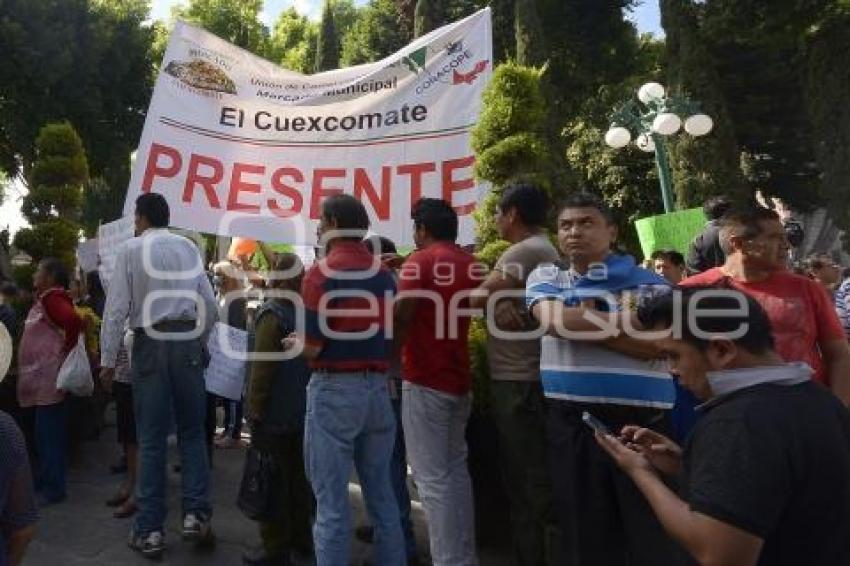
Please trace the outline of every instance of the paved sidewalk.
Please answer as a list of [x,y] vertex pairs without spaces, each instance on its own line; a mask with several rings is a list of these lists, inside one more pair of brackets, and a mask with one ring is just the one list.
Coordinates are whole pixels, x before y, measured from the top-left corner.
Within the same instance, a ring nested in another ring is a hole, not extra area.
[[[108,426],[101,435],[100,440],[86,443],[79,447],[72,461],[69,472],[68,500],[62,504],[42,509],[36,536],[23,562],[24,566],[87,566],[148,565],[152,563],[137,555],[125,545],[131,520],[112,519],[112,510],[103,503],[117,490],[121,476],[110,475],[109,466],[116,454],[115,429]],[[166,556],[160,564],[187,566],[242,565],[242,551],[260,544],[256,524],[244,517],[235,505],[244,456],[244,449],[216,450],[212,478],[214,512],[213,523],[218,542],[214,551],[199,552],[181,541],[179,531],[179,511],[180,475],[171,471],[171,464],[179,461],[175,446],[169,449],[169,508]],[[414,519],[420,554],[427,560],[427,532],[421,507],[414,503]],[[352,565],[360,566],[371,557],[371,546],[357,542],[352,536]],[[350,489],[356,525],[364,521],[364,510],[357,485],[352,482]],[[482,566],[507,566],[511,560],[493,552],[479,556]]]

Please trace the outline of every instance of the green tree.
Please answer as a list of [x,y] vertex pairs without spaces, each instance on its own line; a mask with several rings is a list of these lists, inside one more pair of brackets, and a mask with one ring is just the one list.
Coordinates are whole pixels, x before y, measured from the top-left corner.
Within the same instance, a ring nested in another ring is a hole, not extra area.
[[79,240],[80,230],[79,220],[84,186],[89,174],[88,164],[82,141],[69,122],[47,124],[42,128],[36,140],[36,158],[30,171],[29,183],[30,191],[23,201],[22,212],[32,227],[20,230],[16,235],[14,241],[15,246],[24,251],[36,262],[45,257],[57,257],[70,268],[74,265],[75,250]]
[[826,6],[836,4],[835,0],[777,0],[767,3],[756,0],[713,0],[704,4],[692,2],[697,13],[701,34],[710,53],[716,62],[721,88],[734,129],[737,143],[743,154],[743,171],[752,190],[761,190],[768,195],[780,197],[791,206],[805,210],[820,204],[825,199],[820,189],[820,175],[814,149],[812,125],[806,112],[803,84],[806,71],[802,49],[804,36],[823,14]]
[[414,15],[416,4],[416,0],[394,0],[399,18],[398,22],[399,32],[406,40],[406,42],[410,42],[414,36]]
[[376,61],[388,56],[402,48],[407,44],[409,39],[405,34],[403,28],[399,23],[402,19],[398,4],[395,0],[371,0],[369,4],[362,9],[355,23],[344,37],[342,43],[341,62],[343,66],[347,66]]
[[259,18],[263,8],[263,0],[190,0],[189,5],[185,7],[177,6],[173,9],[172,17],[178,17],[199,25],[229,42],[261,56],[265,54],[268,45],[269,31]]
[[516,0],[515,7],[515,26],[516,58],[518,63],[531,66],[542,65],[545,61],[546,54],[544,33],[537,10],[537,4],[535,0]]
[[708,196],[725,194],[742,201],[751,195],[741,172],[741,157],[720,84],[720,80],[713,58],[706,48],[698,27],[695,8],[690,0],[660,0],[662,23],[666,32],[666,67],[667,85],[673,94],[686,94],[696,97],[702,110],[714,119],[714,127],[710,135],[698,138],[683,134],[669,138],[668,143],[674,190],[679,208],[688,208],[700,205]]
[[338,39],[341,43],[342,39],[352,28],[358,19],[362,10],[357,8],[353,0],[332,0],[332,9],[334,17],[334,25]]
[[647,35],[640,38],[639,47],[636,56],[634,73],[619,84],[600,87],[595,96],[587,99],[581,109],[566,125],[564,134],[569,143],[566,149],[566,158],[576,178],[573,186],[583,186],[597,192],[614,212],[618,224],[620,244],[630,253],[640,257],[640,249],[633,223],[643,217],[657,214],[662,208],[657,171],[652,154],[640,151],[633,144],[621,149],[613,149],[604,144],[604,133],[607,128],[610,110],[633,96],[641,84],[651,80],[660,80],[664,44]]
[[845,247],[850,248],[850,208],[847,204],[850,199],[850,187],[847,182],[850,177],[850,115],[846,108],[846,100],[850,78],[850,69],[843,58],[850,48],[850,6],[837,4],[826,12],[823,18],[809,29],[805,43],[805,68],[804,97],[813,131],[814,150],[821,173],[821,193],[824,197],[824,203],[838,226],[845,230]]
[[471,144],[476,156],[475,173],[477,179],[492,183],[494,188],[475,213],[478,242],[485,252],[490,245],[498,240],[492,217],[500,190],[510,180],[520,177],[536,181],[550,190],[554,158],[546,139],[547,102],[544,92],[541,70],[522,66],[515,63],[505,63],[495,69],[492,80],[485,90],[482,99],[482,109],[478,122],[472,131]]
[[5,0],[0,5],[0,155],[0,168],[11,178],[29,179],[36,152],[35,141],[41,124],[67,119],[75,125],[84,140],[92,174],[103,177],[110,187],[115,205],[109,214],[118,217],[129,180],[129,154],[138,142],[151,93],[153,78],[150,51],[153,35],[151,27],[144,23],[148,18],[149,2],[144,0]]
[[441,0],[417,0],[414,15],[414,37],[419,37],[443,25],[445,18],[445,14]]
[[319,72],[331,70],[339,68],[340,60],[340,43],[335,24],[334,7],[332,0],[326,0],[323,11],[316,43],[316,49],[315,72]]
[[299,14],[294,8],[290,8],[281,13],[272,30],[269,45],[268,58],[290,70],[307,74],[313,71],[316,58],[316,47],[318,31],[318,27],[305,16]]

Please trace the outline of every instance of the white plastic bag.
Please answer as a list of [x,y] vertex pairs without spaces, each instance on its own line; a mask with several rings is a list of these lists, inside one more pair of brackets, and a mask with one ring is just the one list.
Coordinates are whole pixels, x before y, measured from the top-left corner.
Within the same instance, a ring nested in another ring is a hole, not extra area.
[[77,345],[73,348],[64,361],[60,369],[57,379],[57,389],[74,395],[83,397],[92,395],[94,386],[91,370],[85,346],[83,333],[79,337]]

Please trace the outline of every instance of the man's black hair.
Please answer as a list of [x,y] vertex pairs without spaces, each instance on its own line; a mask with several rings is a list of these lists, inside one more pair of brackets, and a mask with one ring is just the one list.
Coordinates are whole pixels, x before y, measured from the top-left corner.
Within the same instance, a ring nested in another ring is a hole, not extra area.
[[719,196],[711,197],[707,199],[703,207],[704,215],[710,220],[718,220],[735,205],[730,198],[724,195]]
[[601,198],[590,192],[582,191],[570,195],[562,202],[559,208],[559,214],[563,212],[565,209],[590,208],[596,209],[602,216],[608,225],[615,225],[615,219],[611,210],[604,202]]
[[397,253],[397,247],[393,241],[383,236],[374,236],[364,239],[364,243],[367,249],[374,255],[389,254],[393,254]]
[[328,197],[322,204],[322,217],[336,224],[336,230],[343,231],[341,239],[361,241],[365,236],[370,224],[367,212],[363,204],[353,196],[346,194],[339,194]]
[[[703,352],[707,348],[709,341],[704,337],[695,336],[694,331],[716,336],[726,335],[738,346],[753,354],[762,354],[775,348],[770,322],[764,310],[758,302],[748,295],[736,290],[713,287],[677,287],[670,293],[665,294],[650,301],[638,310],[638,317],[642,325],[650,329],[669,328],[675,319],[681,321],[681,339]],[[742,325],[746,325],[743,333],[740,337],[732,338],[732,334],[741,329]],[[681,302],[674,297],[680,294]],[[741,314],[726,314],[730,311]]]
[[154,228],[168,228],[170,221],[170,212],[168,204],[164,197],[160,194],[156,193],[147,193],[138,197],[136,201],[136,214],[141,217],[145,218]]
[[725,254],[729,255],[733,251],[729,237],[733,235],[749,239],[759,236],[762,231],[761,221],[779,221],[780,217],[775,211],[761,206],[744,206],[729,209],[720,220],[720,244]]
[[43,269],[50,275],[56,285],[60,285],[63,289],[68,290],[70,282],[70,276],[67,267],[57,258],[53,257],[49,257],[42,260],[38,266]]
[[498,205],[501,212],[506,213],[511,209],[515,209],[520,219],[527,227],[540,227],[545,225],[549,206],[549,197],[545,190],[535,185],[525,182],[518,182],[507,185],[503,190]]
[[413,207],[411,215],[416,228],[424,228],[435,240],[456,242],[458,232],[458,218],[456,212],[445,200],[433,198],[420,198]]
[[7,281],[0,284],[0,294],[7,297],[16,297],[18,293],[18,288],[12,281]]
[[669,250],[662,249],[654,251],[649,258],[653,260],[661,259],[669,262],[675,266],[681,268],[685,267],[685,258],[681,253],[675,250]]

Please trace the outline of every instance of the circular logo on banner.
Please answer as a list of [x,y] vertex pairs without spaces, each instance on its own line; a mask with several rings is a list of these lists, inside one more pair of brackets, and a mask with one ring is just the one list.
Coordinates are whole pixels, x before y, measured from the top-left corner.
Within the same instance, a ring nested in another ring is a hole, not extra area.
[[0,383],[4,379],[8,372],[12,357],[12,349],[13,347],[12,340],[5,325],[0,322]]

